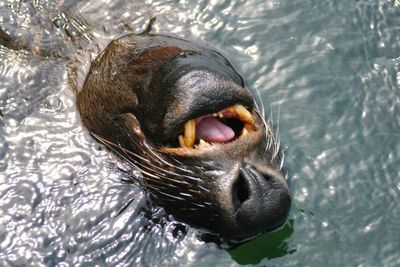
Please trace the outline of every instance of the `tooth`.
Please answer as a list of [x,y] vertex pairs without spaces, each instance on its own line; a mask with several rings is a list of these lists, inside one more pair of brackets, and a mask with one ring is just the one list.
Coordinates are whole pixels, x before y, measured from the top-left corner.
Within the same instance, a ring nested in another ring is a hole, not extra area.
[[248,133],[248,129],[247,131],[246,125],[242,130],[240,137],[241,135],[241,137],[247,135]]
[[224,117],[222,112],[218,112],[218,116],[219,118],[223,118]]
[[195,119],[192,119],[185,123],[184,128],[184,134],[183,138],[185,146],[189,148],[191,148],[193,147],[195,142],[195,138],[196,124]]
[[213,117],[218,117],[218,114],[217,113],[213,113],[212,116]]
[[200,139],[198,143],[198,144],[195,145],[195,148],[202,149],[207,147],[210,146],[210,142],[209,144],[208,142],[203,140],[204,139]]
[[206,146],[210,144],[208,143],[202,139],[199,140],[199,145],[202,146]]
[[178,137],[179,143],[181,148],[186,148],[186,146],[184,142],[184,139],[182,135],[179,135]]
[[254,119],[251,113],[242,105],[237,104],[232,107],[232,110],[236,113],[240,120],[244,122],[245,124],[246,129],[251,130],[253,129],[254,125]]

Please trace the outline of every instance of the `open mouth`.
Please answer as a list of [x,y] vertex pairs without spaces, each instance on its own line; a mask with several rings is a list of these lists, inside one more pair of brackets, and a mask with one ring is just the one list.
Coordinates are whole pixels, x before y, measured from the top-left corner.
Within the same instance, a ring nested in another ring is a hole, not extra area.
[[255,123],[253,116],[243,105],[237,104],[215,113],[203,115],[199,117],[191,119],[184,124],[182,132],[178,135],[179,147],[182,148],[200,148],[215,143],[225,143],[230,142],[247,134],[250,132],[254,131]]

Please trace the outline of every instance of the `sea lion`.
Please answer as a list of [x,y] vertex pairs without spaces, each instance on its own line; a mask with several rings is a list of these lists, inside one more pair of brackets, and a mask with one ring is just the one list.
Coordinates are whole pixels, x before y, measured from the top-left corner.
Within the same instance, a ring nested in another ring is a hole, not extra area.
[[217,50],[172,35],[152,34],[147,30],[139,34],[128,34],[112,41],[92,63],[81,90],[77,95],[77,106],[83,123],[96,139],[118,155],[140,169],[143,176],[139,181],[150,193],[155,202],[179,220],[218,233],[229,240],[242,240],[251,238],[265,231],[275,229],[284,223],[290,209],[291,201],[285,173],[282,169],[283,159],[271,127],[260,112],[250,91],[246,89],[242,78],[227,59]]

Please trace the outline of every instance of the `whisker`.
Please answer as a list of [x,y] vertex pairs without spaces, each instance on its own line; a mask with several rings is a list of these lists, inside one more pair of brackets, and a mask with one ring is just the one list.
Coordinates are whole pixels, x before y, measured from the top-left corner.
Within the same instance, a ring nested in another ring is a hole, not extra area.
[[[130,157],[128,158],[119,151],[110,146],[110,144],[115,145],[115,144],[109,141],[102,138],[98,140],[101,142],[112,150],[115,152],[113,153],[115,153],[126,161],[133,166],[139,169],[142,174],[152,178],[159,179],[159,177],[148,172],[144,170],[143,171],[143,167],[147,168],[148,167],[135,160]],[[119,145],[118,147],[120,148]]]
[[271,123],[271,125],[274,125],[274,118],[273,120],[274,117],[272,107],[270,104],[270,113],[269,120]]
[[262,113],[258,112],[258,115],[261,117],[262,123],[265,128],[265,138],[267,141],[268,136],[269,126],[265,118],[266,116],[264,109],[264,107]]
[[183,201],[187,200],[186,199],[178,197],[179,196],[169,194],[162,191],[157,191],[157,194],[160,194],[176,200]]
[[189,202],[193,205],[201,208],[205,208],[208,207],[204,205],[199,203],[193,202]]
[[[194,173],[193,172],[187,169],[185,169],[178,167],[177,166],[170,163],[161,157],[150,148],[147,143],[144,143],[144,145],[146,149],[153,157],[157,159],[164,164],[169,166],[180,170],[184,172],[190,173]],[[181,165],[184,165],[178,161],[175,159],[173,159]]]
[[[157,159],[162,163],[168,166],[186,173],[190,173],[190,174],[194,173],[193,171],[186,169],[182,168],[172,164],[164,159],[159,155],[152,150],[147,143],[142,143],[147,152],[150,153],[153,158]],[[176,159],[174,158],[170,158],[181,165],[184,165]],[[190,176],[185,176],[186,178],[191,179],[200,180]],[[179,173],[170,173],[176,175],[184,176],[183,174]],[[155,165],[151,165],[159,168],[161,169],[159,170],[165,171],[165,169],[158,167]],[[134,153],[122,147],[121,148],[126,150],[129,153]],[[142,157],[141,158],[145,160],[148,160]],[[139,155],[135,154],[138,157],[140,157]],[[135,141],[132,137],[131,139],[134,141]]]
[[[140,156],[141,155],[139,155],[128,150],[121,146],[121,144],[116,144],[108,140],[98,136],[96,137],[100,139],[98,140],[102,142],[103,143],[107,143],[105,144],[110,145],[108,147],[112,146],[122,150],[125,152],[127,152],[136,157],[140,159],[140,160],[147,161],[145,162],[150,163],[150,160]],[[115,151],[114,149],[113,151]]]
[[211,193],[211,190],[206,188],[199,184],[198,186],[197,184],[197,187],[209,193],[210,191]]
[[175,190],[179,188],[181,188],[169,183],[165,183],[165,181],[149,178],[147,178],[146,182],[146,186],[150,184],[153,184],[153,186],[157,186],[156,188],[156,192],[163,190],[166,191]]
[[[163,174],[164,178],[166,174],[168,174],[179,177],[179,179],[186,178],[190,179],[191,180],[200,181],[200,179],[198,178],[186,175],[176,172],[168,170],[164,168],[158,166],[154,164],[148,160],[142,157],[137,154],[130,151],[131,150],[126,149],[121,146],[118,147],[126,153],[128,153],[134,156],[144,160],[149,164],[152,166],[150,167],[148,167],[139,163],[140,162],[135,161],[135,163],[147,168],[148,169],[152,171],[154,171],[154,169],[157,169],[157,173],[162,174]],[[172,168],[174,166],[170,164],[169,164]]]
[[276,128],[276,132],[275,136],[279,136],[280,129],[279,125],[280,127],[280,103],[278,106],[278,115]]
[[188,197],[194,197],[192,195],[187,193],[181,192],[179,192],[180,195]]
[[[176,179],[171,179],[165,175],[168,174],[181,178],[179,179],[186,178],[195,181],[200,181],[200,179],[195,177],[190,176],[167,170],[155,165],[149,160],[123,147],[119,143],[118,145],[112,142],[101,137],[96,135],[96,138],[102,143],[108,147],[117,154],[130,163],[134,166],[139,168],[143,172],[147,175],[151,175],[146,171],[142,169],[144,168],[150,171],[154,172],[154,168],[160,171],[156,172],[169,180],[186,185],[189,183]],[[148,163],[151,167],[145,165],[129,156],[133,156]],[[126,156],[124,156],[117,150],[122,150]],[[174,165],[167,163],[172,167]],[[114,147],[119,148],[114,150]]]
[[272,157],[272,160],[275,159],[279,152],[280,143],[279,145],[280,141],[278,139],[278,141],[274,143],[276,144],[274,148],[274,153]]
[[[172,172],[151,163],[151,161],[123,147],[119,144],[116,144],[95,134],[93,134],[95,138],[108,147],[117,154],[127,161],[133,166],[137,167],[144,174],[149,177],[160,178],[154,175],[143,169],[144,168],[154,173],[154,168],[160,171],[156,172],[161,175],[162,172],[164,177],[168,180],[177,183],[187,185],[189,184],[181,179],[184,178],[198,182],[202,179],[195,177],[175,172]],[[151,154],[164,162],[168,165],[182,171],[186,173],[193,173],[182,168],[178,168],[164,160],[158,155],[153,152],[148,146],[147,144],[143,144],[147,147],[147,149]],[[137,160],[134,159],[130,156],[134,156],[136,159],[142,160],[151,166],[151,168],[141,163]],[[175,177],[179,177],[179,179],[172,179],[166,176],[165,173],[169,174]],[[122,155],[118,150],[122,150],[126,156]]]
[[193,190],[191,187],[190,189],[189,187],[188,192],[192,193],[192,195],[198,195],[201,193],[199,191]]
[[142,164],[139,162],[135,161],[135,164],[140,166],[140,171],[145,175],[149,177],[155,178],[160,181],[160,177],[150,173],[142,169],[144,168],[150,171],[150,172],[154,172],[159,175],[163,176],[162,180],[167,180],[172,182],[185,185],[189,185],[189,183],[180,180],[169,178],[171,177],[166,176],[166,174],[157,171],[156,173],[152,168]]
[[[258,90],[254,90],[256,94],[256,98],[255,99],[257,98],[259,100],[258,102],[255,100],[256,105],[259,110],[260,110],[263,115],[264,113],[264,104],[262,100],[260,92]],[[261,103],[261,109],[260,107],[259,103],[260,105]]]
[[[179,179],[174,179],[168,176],[164,173],[158,171],[154,171],[151,167],[144,165],[139,162],[135,161],[135,163],[134,163],[136,167],[138,167],[142,174],[146,176],[147,179],[153,179],[150,181],[154,181],[156,180],[161,182],[159,183],[161,183],[173,186],[174,188],[178,188],[176,185],[178,184],[186,186],[190,186],[191,184],[183,180]],[[178,174],[173,176],[173,177],[177,177],[181,178]],[[173,184],[167,183],[165,183],[166,180],[172,183]],[[151,172],[149,172],[143,169],[146,169],[150,171]],[[130,160],[128,159],[124,158],[128,161]],[[149,173],[152,172],[156,174]],[[162,176],[162,179],[159,177]],[[140,165],[138,166],[136,166],[136,165]]]
[[266,150],[272,149],[271,148],[271,147],[273,143],[274,140],[273,139],[269,133],[267,139],[268,141],[267,146]]

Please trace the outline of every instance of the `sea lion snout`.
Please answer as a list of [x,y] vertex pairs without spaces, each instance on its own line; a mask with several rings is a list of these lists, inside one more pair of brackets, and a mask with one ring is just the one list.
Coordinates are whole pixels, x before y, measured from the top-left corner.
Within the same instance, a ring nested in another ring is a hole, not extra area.
[[233,197],[235,221],[237,229],[234,229],[232,235],[236,238],[247,238],[261,232],[277,228],[284,223],[288,215],[291,201],[288,188],[285,183],[280,182],[284,178],[278,173],[270,174],[262,173],[249,164],[240,168],[237,180],[232,188],[232,197]]

